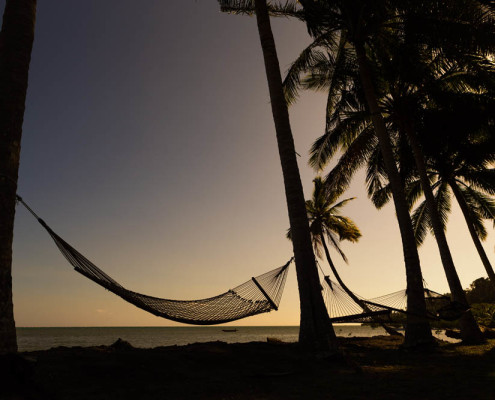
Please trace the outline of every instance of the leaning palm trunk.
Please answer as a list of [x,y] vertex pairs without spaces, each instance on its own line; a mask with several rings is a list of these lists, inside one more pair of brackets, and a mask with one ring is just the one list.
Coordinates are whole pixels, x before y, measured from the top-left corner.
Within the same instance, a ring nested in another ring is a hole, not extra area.
[[[372,312],[372,310],[348,288],[342,280],[330,256],[329,250],[325,240],[324,235],[322,231],[320,231],[319,236],[324,249],[325,254],[329,265],[333,273],[339,284],[342,288],[356,304],[360,306],[364,312]],[[402,336],[402,334],[390,327],[386,325],[381,321],[377,319],[372,317],[373,321],[378,324],[389,334],[395,336]]]
[[423,282],[419,257],[415,241],[412,225],[404,191],[394,158],[391,141],[381,114],[372,80],[363,43],[356,42],[355,46],[360,76],[373,124],[379,143],[391,188],[401,236],[406,271],[407,287],[408,294],[407,299],[408,312],[404,346],[409,347],[434,343],[428,320],[426,318],[426,305],[424,297]]
[[462,305],[467,311],[463,313],[459,321],[462,340],[467,343],[480,343],[484,341],[483,335],[469,308],[467,299],[456,270],[441,221],[436,207],[436,203],[427,173],[423,155],[418,141],[410,123],[406,121],[403,125],[412,150],[422,189],[425,196],[426,204],[431,223],[441,258],[442,263],[452,295],[453,300]]
[[457,185],[455,181],[449,181],[448,183],[451,188],[464,216],[467,226],[475,246],[481,259],[486,271],[492,286],[495,290],[495,273],[491,264],[474,227],[469,209],[462,194]]
[[36,9],[36,0],[7,0],[4,13],[2,29],[0,33],[0,354],[17,352],[17,348],[12,296],[12,279],[11,275],[12,259],[13,228],[15,211],[15,202],[20,154],[20,146],[28,78],[28,73],[34,34],[34,29]]
[[279,64],[267,9],[266,0],[255,0],[255,6],[258,28],[263,54],[278,145],[283,174],[286,197],[287,202],[300,298],[301,317],[300,322],[299,343],[318,351],[331,352],[337,350],[337,343],[335,334],[327,313],[321,293],[311,240],[302,185],[297,164],[296,155],[290,124],[288,111],[283,91]]

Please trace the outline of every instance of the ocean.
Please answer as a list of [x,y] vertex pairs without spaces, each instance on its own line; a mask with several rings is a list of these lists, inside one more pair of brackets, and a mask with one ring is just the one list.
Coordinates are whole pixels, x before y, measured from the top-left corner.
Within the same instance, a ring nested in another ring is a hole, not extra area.
[[[89,346],[110,345],[120,338],[131,343],[134,347],[151,348],[160,346],[183,345],[199,342],[221,341],[229,343],[239,343],[257,341],[265,342],[268,337],[278,339],[285,342],[297,342],[299,327],[295,326],[248,326],[244,327],[220,326],[210,327],[89,327],[17,328],[17,339],[19,351],[28,351],[45,350],[53,347],[64,346],[68,347],[79,346],[85,347]],[[350,324],[333,326],[337,335],[344,337],[368,337],[387,334],[381,327],[372,327],[367,325]],[[435,336],[442,340],[455,341],[446,337],[443,331],[434,331]],[[224,330],[236,329],[236,332],[225,332]]]

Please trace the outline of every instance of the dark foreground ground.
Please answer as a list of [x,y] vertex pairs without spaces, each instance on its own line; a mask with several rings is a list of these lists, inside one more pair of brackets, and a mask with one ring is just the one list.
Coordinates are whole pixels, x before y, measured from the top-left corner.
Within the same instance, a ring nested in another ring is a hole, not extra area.
[[490,399],[495,400],[495,339],[482,346],[466,346],[443,343],[432,351],[416,353],[399,349],[401,339],[389,337],[349,338],[341,340],[345,356],[340,359],[316,359],[300,352],[297,344],[260,343],[230,344],[219,342],[147,349],[135,349],[123,343],[117,343],[112,346],[84,348],[60,348],[22,354],[29,362],[11,361],[17,370],[15,377],[7,370],[0,371],[0,399],[71,399],[268,399]]

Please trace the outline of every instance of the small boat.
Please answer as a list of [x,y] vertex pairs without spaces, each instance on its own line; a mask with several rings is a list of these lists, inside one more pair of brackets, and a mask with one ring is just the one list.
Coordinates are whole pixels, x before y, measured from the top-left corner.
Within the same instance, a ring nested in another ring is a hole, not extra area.
[[223,332],[237,332],[238,330],[234,328],[232,329],[222,329]]

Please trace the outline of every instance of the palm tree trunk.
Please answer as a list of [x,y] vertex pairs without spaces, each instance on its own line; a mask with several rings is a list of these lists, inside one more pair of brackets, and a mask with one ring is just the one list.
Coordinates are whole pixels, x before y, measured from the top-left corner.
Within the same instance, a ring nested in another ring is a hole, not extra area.
[[469,231],[475,246],[485,268],[490,281],[493,287],[495,288],[495,273],[479,238],[474,227],[472,220],[471,214],[462,194],[454,180],[448,182],[460,207],[466,222]]
[[408,311],[404,346],[409,347],[433,343],[434,341],[426,314],[426,306],[424,296],[422,276],[419,257],[415,241],[412,225],[404,191],[399,173],[394,158],[391,141],[381,114],[372,80],[363,43],[356,42],[355,46],[360,76],[375,131],[378,138],[393,196],[394,203],[401,236],[406,271],[407,287],[407,305]]
[[11,273],[12,259],[13,228],[15,212],[15,202],[20,154],[20,146],[31,53],[34,36],[34,30],[36,10],[36,0],[7,0],[4,13],[2,28],[0,35],[0,354],[17,352],[15,324],[13,312],[12,287],[12,277]]
[[412,150],[420,180],[421,185],[425,198],[429,216],[441,258],[443,266],[452,295],[453,300],[463,305],[468,311],[464,312],[459,321],[462,340],[467,343],[480,343],[484,342],[484,338],[469,308],[467,299],[456,270],[441,221],[436,207],[436,203],[427,174],[424,158],[420,145],[410,122],[403,120],[403,127],[405,131]]
[[312,247],[303,191],[298,168],[295,149],[291,130],[288,111],[283,92],[281,74],[267,8],[266,0],[255,0],[255,6],[258,29],[262,49],[270,96],[271,104],[283,174],[286,197],[287,202],[300,298],[300,307],[301,311],[300,322],[299,342],[306,347],[323,352],[334,352],[337,348],[337,339],[329,318],[321,293],[314,255]]
[[[325,240],[323,232],[320,230],[319,234],[321,242],[323,246],[327,261],[333,273],[339,284],[342,288],[357,305],[362,308],[363,312],[371,312],[372,310],[351,291],[345,284],[342,280],[330,256],[329,250]],[[377,320],[373,318],[374,322],[379,324],[385,331],[391,335],[396,336],[403,336],[399,332],[392,328],[387,326],[381,321]]]
[[359,299],[345,284],[342,280],[331,258],[328,247],[324,238],[324,235],[322,231],[320,231],[319,236],[324,249],[325,254],[328,263],[333,273],[339,284],[344,290],[352,299],[355,302],[362,308],[366,307]]

